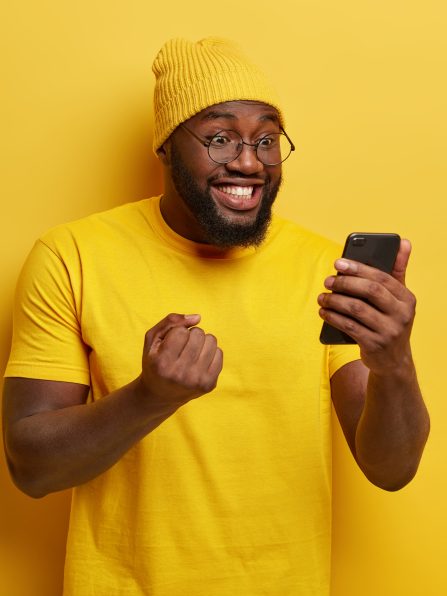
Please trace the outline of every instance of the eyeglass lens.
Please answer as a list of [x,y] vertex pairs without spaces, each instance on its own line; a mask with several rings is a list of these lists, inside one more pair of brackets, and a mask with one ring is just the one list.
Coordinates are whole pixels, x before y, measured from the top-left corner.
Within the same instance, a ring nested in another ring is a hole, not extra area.
[[[209,155],[212,160],[218,163],[229,163],[238,157],[242,151],[244,142],[241,137],[237,132],[230,130],[222,130],[211,139],[208,147]],[[256,147],[257,157],[264,165],[276,165],[282,162],[290,155],[291,149],[290,143],[283,133],[273,133],[261,138]]]

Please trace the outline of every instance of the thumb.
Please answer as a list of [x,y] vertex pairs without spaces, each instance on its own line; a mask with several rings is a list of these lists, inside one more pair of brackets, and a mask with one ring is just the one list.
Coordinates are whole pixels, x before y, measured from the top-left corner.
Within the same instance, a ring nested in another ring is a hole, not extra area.
[[412,249],[410,241],[407,239],[402,239],[400,245],[400,246],[393,269],[391,275],[401,283],[405,286],[405,276],[408,263],[410,255]]

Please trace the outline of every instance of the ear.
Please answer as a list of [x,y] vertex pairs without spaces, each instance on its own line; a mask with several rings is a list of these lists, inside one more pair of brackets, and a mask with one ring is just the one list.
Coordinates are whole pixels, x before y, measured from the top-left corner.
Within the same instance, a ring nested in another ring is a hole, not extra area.
[[170,152],[171,154],[170,140],[168,139],[156,152],[158,157],[164,166],[169,166],[170,164]]

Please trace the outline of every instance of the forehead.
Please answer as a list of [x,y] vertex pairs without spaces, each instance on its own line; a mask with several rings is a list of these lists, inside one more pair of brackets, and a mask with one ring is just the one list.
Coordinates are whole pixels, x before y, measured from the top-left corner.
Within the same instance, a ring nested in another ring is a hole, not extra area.
[[239,101],[232,101],[216,104],[207,108],[190,118],[188,122],[196,124],[211,122],[218,120],[226,121],[230,123],[244,120],[252,122],[273,122],[280,125],[280,118],[277,110],[272,106],[261,102],[241,100]]

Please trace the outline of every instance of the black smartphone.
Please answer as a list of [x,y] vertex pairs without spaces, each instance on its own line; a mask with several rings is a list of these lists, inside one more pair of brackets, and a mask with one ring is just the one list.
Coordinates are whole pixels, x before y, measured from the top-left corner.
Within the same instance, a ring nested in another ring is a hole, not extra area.
[[[392,233],[352,233],[347,237],[342,256],[348,259],[358,261],[379,269],[388,273],[392,272],[400,244],[400,236]],[[353,344],[357,343],[352,337],[332,326],[324,321],[320,336],[320,342],[324,344]]]

